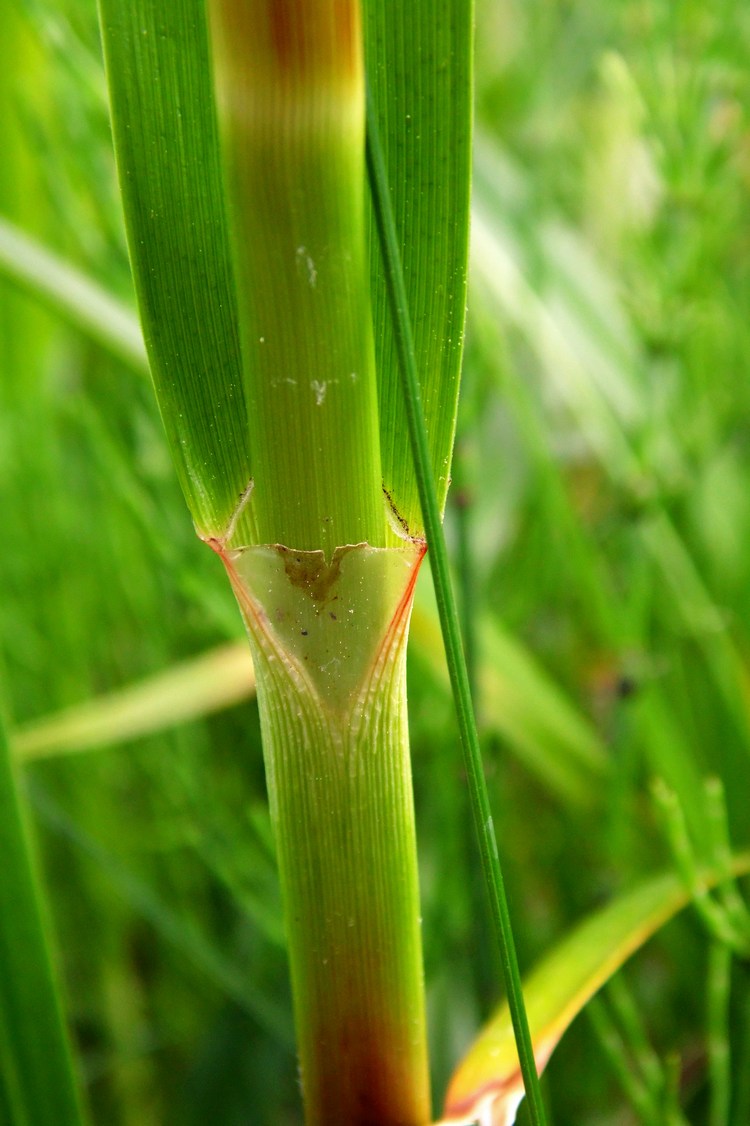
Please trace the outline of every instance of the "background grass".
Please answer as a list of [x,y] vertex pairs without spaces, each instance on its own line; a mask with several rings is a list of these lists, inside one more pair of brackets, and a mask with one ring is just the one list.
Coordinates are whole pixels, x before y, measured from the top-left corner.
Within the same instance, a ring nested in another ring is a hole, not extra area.
[[[480,0],[478,14],[475,256],[460,433],[448,519],[481,698],[490,786],[522,959],[527,966],[587,911],[670,859],[648,785],[659,776],[676,790],[698,849],[710,841],[701,778],[717,773],[726,785],[733,846],[748,846],[748,600],[750,596],[750,245],[750,16],[740,2]],[[44,859],[69,1008],[94,1121],[110,1126],[300,1121],[282,929],[255,708],[248,703],[145,739],[28,766],[25,777]],[[7,697],[16,726],[140,678],[241,634],[241,624],[215,558],[195,539],[167,454],[151,390],[143,379],[4,282],[0,291],[0,497],[5,546],[0,556],[0,629]],[[0,210],[125,299],[132,301],[112,164],[94,6],[92,0],[22,0],[3,7],[0,93],[6,157],[0,167]],[[426,644],[414,644],[410,689],[427,972],[436,1092],[498,994],[499,968],[493,955],[446,683]],[[709,1122],[707,987],[710,943],[691,913],[668,927],[625,972],[628,993],[666,1083],[671,1059],[688,1121]],[[639,1122],[595,1025],[584,1018],[575,1023],[548,1067],[546,1089],[555,1126]],[[746,967],[736,964],[726,1031],[733,1055],[732,1126],[747,1122],[750,995]],[[646,1048],[628,1022],[627,1047],[614,1055],[632,1076]]]

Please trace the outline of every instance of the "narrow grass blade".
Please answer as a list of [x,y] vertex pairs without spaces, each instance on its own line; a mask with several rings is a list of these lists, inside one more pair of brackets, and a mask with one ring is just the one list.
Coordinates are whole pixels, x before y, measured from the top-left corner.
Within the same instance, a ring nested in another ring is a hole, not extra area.
[[460,631],[458,614],[452,589],[438,497],[433,477],[411,327],[411,318],[405,286],[387,176],[375,113],[371,101],[368,105],[368,168],[387,281],[415,474],[439,613],[469,785],[469,793],[499,950],[502,954],[503,970],[524,1081],[534,1126],[544,1124],[545,1118],[524,1004],[517,958],[483,767]]
[[230,706],[250,696],[254,690],[255,680],[251,656],[245,644],[224,646],[210,651],[141,682],[32,723],[14,733],[12,743],[15,756],[22,761],[112,745],[153,733]]
[[117,856],[103,846],[71,819],[48,792],[40,786],[32,786],[31,797],[35,810],[51,831],[70,842],[92,865],[100,871],[119,897],[158,934],[229,998],[258,1021],[272,1037],[287,1046],[293,1041],[291,1022],[281,1006],[261,993],[243,972],[200,932],[195,923],[176,913],[154,889],[126,866]]
[[110,95],[113,133],[137,298],[154,382],[173,457],[195,524],[205,536],[223,533],[250,478],[247,444],[247,426],[211,76],[204,0],[173,0],[166,5],[155,0],[100,0],[101,26]]
[[[629,1042],[602,998],[596,996],[591,999],[586,1012],[608,1065],[633,1109],[641,1126],[666,1126],[662,1107],[658,1105],[654,1090],[635,1066],[629,1051]],[[658,1098],[660,1104],[664,1099]]]
[[[631,955],[691,900],[680,876],[670,873],[655,878],[612,903],[583,922],[529,973],[524,987],[538,1068],[542,1070],[565,1030],[585,1004]],[[492,1108],[495,1122],[512,1124],[523,1089],[508,1006],[504,1003],[479,1035],[455,1071],[445,1101],[443,1125],[473,1123],[479,1114]],[[737,875],[750,871],[750,854],[736,856],[733,866]],[[718,873],[704,874],[706,886],[717,882]]]
[[4,729],[0,723],[0,957],[0,1117],[11,1126],[79,1126],[83,1121],[70,1047],[65,1026],[60,995],[49,946],[48,931],[36,867]]
[[[607,773],[609,765],[604,744],[594,727],[544,671],[527,648],[495,621],[485,617],[478,632],[477,705],[482,729],[500,735],[528,770],[538,777],[549,790],[565,802],[580,806],[596,805],[602,780]],[[444,658],[437,613],[418,602],[412,619],[411,636],[413,653],[437,681],[448,684],[449,677]]]
[[[653,507],[637,527],[646,552],[662,571],[671,605],[703,651],[707,667],[743,739],[747,739],[748,725],[742,661],[730,631],[726,631],[721,603],[713,598],[696,555],[659,494],[671,471],[684,457],[678,437],[667,427],[660,432],[659,462],[645,465],[636,435],[644,431],[643,402],[638,373],[645,363],[634,332],[610,279],[596,264],[584,242],[560,221],[547,218],[534,227],[534,236],[526,246],[515,228],[528,226],[528,203],[522,204],[527,189],[516,170],[493,143],[483,138],[477,146],[472,243],[472,272],[496,308],[523,333],[538,361],[550,388],[576,415],[581,433],[610,479],[639,505],[644,480],[655,481]],[[680,793],[681,800],[689,802],[689,792]]]
[[528,341],[551,392],[575,414],[581,434],[609,473],[617,480],[632,486],[637,480],[641,467],[632,444],[632,434],[643,416],[637,380],[640,359],[636,339],[609,277],[598,267],[584,241],[562,222],[543,217],[529,230],[528,186],[519,172],[493,141],[480,136],[476,144],[471,256],[473,286],[502,315],[504,322],[518,328]]
[[710,1103],[709,1120],[710,1126],[728,1126],[731,1103],[732,1077],[732,1064],[730,1044],[730,1006],[732,949],[720,943],[712,943],[709,952],[707,1022],[710,1086]]
[[137,372],[148,373],[148,364],[140,328],[135,314],[89,277],[8,221],[0,217],[0,274],[41,302]]
[[478,675],[480,712],[495,730],[505,730],[520,754],[536,773],[545,777],[550,785],[569,799],[587,804],[595,801],[595,792],[608,770],[609,765],[603,740],[593,725],[535,661],[534,654],[489,617],[482,625],[480,632],[480,659]]

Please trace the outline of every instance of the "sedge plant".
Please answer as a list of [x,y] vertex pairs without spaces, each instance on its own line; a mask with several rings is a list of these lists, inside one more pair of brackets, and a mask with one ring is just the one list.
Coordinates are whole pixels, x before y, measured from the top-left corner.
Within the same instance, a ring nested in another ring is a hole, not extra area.
[[[435,545],[449,482],[465,304],[471,109],[471,4],[464,0],[401,7],[346,0],[178,0],[166,11],[152,0],[99,0],[114,133],[134,277],[155,389],[179,474],[198,534],[222,560],[242,613],[254,657],[268,787],[285,910],[303,1096],[308,1123],[423,1124],[430,1114],[417,864],[407,725],[405,651],[414,587],[429,536],[445,589],[444,553]],[[486,796],[474,803],[486,861],[497,875],[497,852]],[[505,935],[506,964],[518,979],[501,888],[492,900]],[[376,206],[368,201],[365,151],[368,85],[371,178]],[[478,746],[468,738],[472,782],[481,794]],[[463,690],[462,730],[467,731],[467,685]],[[519,1003],[512,1010],[529,1044]],[[529,1046],[520,1059],[533,1072]]]

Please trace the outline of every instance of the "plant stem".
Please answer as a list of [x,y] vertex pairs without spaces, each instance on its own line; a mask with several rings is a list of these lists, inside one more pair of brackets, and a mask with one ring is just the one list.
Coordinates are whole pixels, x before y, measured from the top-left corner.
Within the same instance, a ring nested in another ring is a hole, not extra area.
[[707,1021],[710,1088],[709,1126],[728,1126],[731,1101],[731,1062],[728,1029],[732,952],[727,945],[714,941],[709,948]]
[[329,557],[336,547],[365,541],[383,547],[389,542],[382,488],[377,393],[365,235],[364,84],[359,3],[355,0],[315,0],[302,6],[294,0],[212,0],[210,6],[223,131],[248,409],[248,419],[258,543],[282,543],[303,550],[323,549]]
[[405,647],[413,590],[425,545],[416,543],[400,548],[376,549],[365,545],[337,550],[329,563],[322,552],[292,552],[282,547],[256,547],[222,554],[248,628],[255,660],[268,784],[284,898],[306,1119],[310,1126],[422,1126],[429,1121],[429,1095],[414,822],[408,740],[405,682]]
[[586,1010],[592,1023],[602,1049],[625,1094],[644,1126],[658,1126],[660,1112],[654,1104],[653,1094],[645,1078],[633,1066],[625,1043],[603,1000],[598,997],[593,997]]

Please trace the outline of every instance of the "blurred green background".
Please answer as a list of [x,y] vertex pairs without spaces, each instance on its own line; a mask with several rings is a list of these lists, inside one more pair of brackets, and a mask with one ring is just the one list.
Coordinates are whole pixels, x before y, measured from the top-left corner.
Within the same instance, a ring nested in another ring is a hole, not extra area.
[[[702,781],[714,774],[724,781],[733,848],[750,845],[748,652],[750,640],[750,8],[736,0],[478,0],[476,177],[471,297],[460,427],[447,520],[478,696],[490,788],[523,966],[528,967],[586,913],[671,861],[650,785],[660,777],[677,793],[698,856],[708,855],[712,833]],[[47,755],[24,768],[27,791],[43,856],[70,1016],[94,1122],[112,1126],[292,1124],[300,1120],[281,914],[265,795],[257,712],[252,698],[208,717],[83,753]],[[241,623],[216,558],[196,539],[172,471],[149,381],[18,285],[5,258],[0,277],[0,641],[3,698],[19,737],[33,722],[241,637]],[[7,0],[0,8],[0,213],[132,306],[93,0]],[[554,1055],[544,1079],[552,1126],[622,1126],[647,1120],[624,1079],[646,1057],[660,1070],[653,1084],[675,1089],[689,1123],[744,1126],[750,1121],[750,984],[746,963],[736,962],[724,1035],[732,1060],[731,1112],[719,1121],[708,1081],[707,970],[709,939],[694,912],[666,928],[624,972],[637,1021],[611,1056],[600,1025],[579,1018]],[[410,702],[435,1092],[438,1101],[454,1063],[498,998],[500,974],[489,933],[448,689],[434,648],[426,575],[411,654]]]

